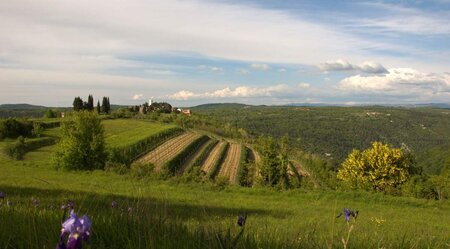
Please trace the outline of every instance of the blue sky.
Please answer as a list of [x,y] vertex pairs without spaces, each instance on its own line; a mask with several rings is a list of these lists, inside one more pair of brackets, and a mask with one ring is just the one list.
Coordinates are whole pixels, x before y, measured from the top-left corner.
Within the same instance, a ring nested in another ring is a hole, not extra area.
[[0,3],[0,103],[28,103],[55,106],[70,106],[74,96],[86,97],[90,92],[95,97],[110,96],[112,104],[139,104],[151,98],[157,101],[167,101],[179,107],[215,102],[236,102],[252,104],[326,103],[335,104],[386,104],[450,102],[450,0],[423,1],[317,1],[225,0],[221,1],[187,0],[151,1],[147,0],[51,1],[16,0]]

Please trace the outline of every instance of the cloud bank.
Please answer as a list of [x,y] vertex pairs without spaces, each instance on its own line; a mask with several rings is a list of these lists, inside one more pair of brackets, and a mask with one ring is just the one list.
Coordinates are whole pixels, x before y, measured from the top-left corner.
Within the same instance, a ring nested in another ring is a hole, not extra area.
[[359,65],[355,65],[350,63],[347,61],[339,59],[340,60],[332,61],[328,61],[324,63],[318,64],[318,68],[323,71],[358,71],[366,73],[377,74],[381,74],[388,73],[388,71],[385,67],[378,63],[370,61],[366,61]]

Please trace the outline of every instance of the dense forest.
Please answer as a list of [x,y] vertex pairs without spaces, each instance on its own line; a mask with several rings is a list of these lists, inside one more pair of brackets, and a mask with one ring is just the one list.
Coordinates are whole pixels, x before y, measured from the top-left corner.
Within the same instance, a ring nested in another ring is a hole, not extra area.
[[286,134],[290,139],[290,144],[306,151],[322,155],[324,157],[342,162],[353,149],[367,149],[373,141],[379,141],[390,144],[396,147],[406,147],[413,152],[419,165],[428,173],[438,174],[446,161],[450,161],[450,109],[432,108],[428,107],[414,108],[386,107],[377,106],[359,107],[311,107],[251,106],[236,104],[214,104],[195,107],[193,110],[217,120],[228,123],[232,126],[244,128],[250,136],[255,137],[265,133],[278,138]]

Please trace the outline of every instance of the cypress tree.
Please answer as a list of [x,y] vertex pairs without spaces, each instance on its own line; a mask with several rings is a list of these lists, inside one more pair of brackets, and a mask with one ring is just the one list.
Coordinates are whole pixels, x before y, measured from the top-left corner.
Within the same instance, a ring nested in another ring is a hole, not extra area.
[[78,96],[79,97],[75,97],[73,103],[73,110],[75,111],[79,111],[83,109],[83,100]]
[[107,98],[105,97],[103,97],[102,101],[101,112],[107,114]]
[[93,98],[94,97],[90,94],[89,93],[87,105],[87,110],[92,111],[93,111],[94,107]]
[[97,106],[97,113],[100,114],[101,113],[101,109],[99,100],[98,99]]

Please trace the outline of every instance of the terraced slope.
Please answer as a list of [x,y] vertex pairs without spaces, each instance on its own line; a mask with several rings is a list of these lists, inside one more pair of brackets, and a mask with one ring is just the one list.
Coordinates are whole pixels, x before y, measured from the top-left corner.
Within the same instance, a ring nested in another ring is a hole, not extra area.
[[159,172],[163,164],[167,161],[174,157],[187,146],[193,141],[201,135],[192,132],[188,132],[181,135],[171,139],[167,141],[157,148],[138,159],[137,162],[146,163],[153,163],[155,166],[155,171]]
[[205,161],[201,168],[203,172],[209,173],[214,164],[217,160],[221,150],[225,143],[226,142],[222,141],[215,146],[211,152],[208,157]]
[[230,147],[224,162],[221,167],[218,176],[223,176],[228,177],[229,181],[233,184],[236,183],[236,178],[237,172],[239,165],[241,150],[241,145],[236,143],[230,143]]
[[187,160],[182,166],[178,172],[178,174],[182,175],[187,167],[194,162],[195,159],[204,151],[205,147],[207,147],[209,143],[207,142],[204,143],[204,144],[200,146],[194,154],[190,156]]

